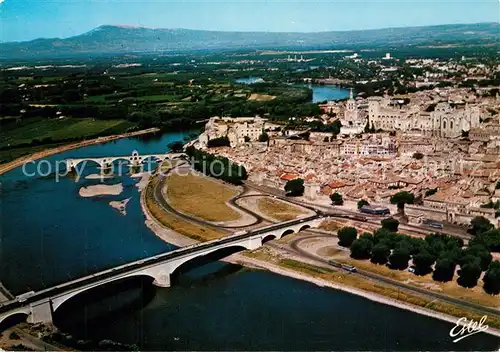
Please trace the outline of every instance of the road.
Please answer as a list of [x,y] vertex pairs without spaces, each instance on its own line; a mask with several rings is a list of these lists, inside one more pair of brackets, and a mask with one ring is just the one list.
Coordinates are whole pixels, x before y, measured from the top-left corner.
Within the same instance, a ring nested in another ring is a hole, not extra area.
[[[264,186],[257,185],[247,181],[244,186],[266,194],[274,196],[283,200],[309,209],[317,212],[320,211],[325,213],[332,217],[344,218],[347,216],[363,216],[367,219],[364,223],[380,226],[380,221],[385,217],[377,216],[372,216],[365,214],[360,214],[359,212],[313,204],[302,202],[286,196],[284,191],[279,190]],[[407,231],[414,232],[421,235],[427,235],[431,233],[446,233],[436,229],[423,227],[410,224],[400,224],[399,229]],[[459,228],[455,228],[455,231],[451,231],[445,232],[448,234],[459,237],[465,240],[469,240],[472,237],[466,233]]]
[[208,221],[185,214],[171,207],[164,197],[163,192],[168,175],[174,168],[172,168],[160,174],[159,179],[154,188],[154,196],[157,203],[166,211],[188,221],[217,230],[222,230],[226,232],[230,229],[237,229],[246,228],[263,223],[265,220],[262,216],[237,204],[237,200],[246,196],[247,189],[245,187],[243,192],[239,195],[230,199],[229,202],[230,204],[244,213],[249,214],[256,219],[253,223],[237,226],[232,226],[216,225]]
[[[369,271],[357,269],[357,272],[351,274],[362,276],[362,277],[384,283],[404,290],[411,293],[417,293],[420,295],[424,295],[433,299],[438,299],[445,302],[452,303],[465,308],[473,310],[481,314],[493,315],[500,318],[500,311],[496,309],[487,307],[467,301],[451,297],[429,290],[405,284],[388,278],[384,276],[373,273]],[[317,238],[331,238],[333,235],[315,234],[311,234],[311,231],[306,230],[307,236],[302,236],[292,241],[289,246],[292,251],[321,264],[322,264],[330,269],[339,270],[329,264],[328,260],[313,254],[308,251],[301,248],[300,243],[306,240]]]
[[[368,279],[389,285],[413,294],[424,295],[428,297],[476,311],[482,314],[500,316],[500,312],[492,308],[485,307],[474,303],[458,299],[420,288],[395,281],[383,276],[359,269],[356,274]],[[360,215],[356,212],[341,211],[335,212],[327,207],[315,207],[309,204],[305,204],[285,196],[284,192],[266,187],[260,187],[247,182],[243,185],[244,190],[240,195],[231,199],[231,204],[235,205],[241,210],[250,214],[261,222],[265,220],[258,214],[240,206],[235,202],[240,198],[247,197],[248,190],[253,189],[265,195],[272,196],[293,204],[306,208],[315,212],[325,213],[326,209],[331,217],[345,218],[347,216]],[[291,252],[299,255],[310,260],[313,260],[321,266],[326,266],[331,269],[336,269],[329,264],[326,259],[314,255],[300,248],[298,243],[306,239],[331,237],[333,233],[329,233],[319,230],[314,229],[303,231],[304,236],[294,240],[287,249]],[[206,221],[188,216],[178,212],[169,205],[165,200],[161,192],[165,179],[161,179],[158,183],[155,189],[155,197],[165,210],[169,211],[189,221],[194,221],[200,225],[207,226],[217,229],[221,228]],[[436,231],[423,229],[412,225],[400,225],[401,228],[425,235]],[[375,217],[361,223],[368,223],[380,226],[380,217]],[[268,242],[264,245],[284,250],[284,248],[270,242]],[[229,228],[223,228],[225,231]],[[470,238],[466,235],[466,239]]]

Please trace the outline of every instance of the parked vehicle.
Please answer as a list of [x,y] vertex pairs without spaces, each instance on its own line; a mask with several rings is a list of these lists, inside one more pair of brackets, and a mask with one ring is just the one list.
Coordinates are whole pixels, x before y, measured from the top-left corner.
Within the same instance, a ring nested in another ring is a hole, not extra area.
[[360,212],[373,215],[389,215],[390,213],[389,209],[385,207],[379,206],[369,205],[365,205],[361,207]]
[[353,266],[345,264],[342,264],[342,268],[345,270],[349,271],[350,272],[357,272],[357,269]]
[[333,266],[338,268],[342,268],[342,264],[332,260],[329,260],[328,263]]
[[443,229],[443,227],[444,227],[442,223],[434,220],[426,219],[423,222],[423,224],[433,228],[439,229]]

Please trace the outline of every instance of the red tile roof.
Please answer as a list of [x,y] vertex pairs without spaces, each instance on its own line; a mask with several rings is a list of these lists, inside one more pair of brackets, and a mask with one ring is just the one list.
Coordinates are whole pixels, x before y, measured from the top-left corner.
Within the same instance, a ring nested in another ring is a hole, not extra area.
[[280,176],[281,181],[282,180],[284,180],[288,181],[293,180],[299,177],[295,174],[289,173],[285,173]]

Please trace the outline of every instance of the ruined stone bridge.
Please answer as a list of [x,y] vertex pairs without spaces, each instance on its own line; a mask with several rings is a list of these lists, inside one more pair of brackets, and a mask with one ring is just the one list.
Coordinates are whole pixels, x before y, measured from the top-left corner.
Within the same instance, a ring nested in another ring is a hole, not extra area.
[[84,277],[36,292],[32,291],[0,304],[0,323],[6,319],[20,314],[27,316],[27,320],[32,323],[43,322],[51,322],[53,314],[63,303],[75,296],[92,289],[118,280],[136,276],[144,276],[151,277],[155,285],[168,288],[171,284],[171,277],[174,273],[179,272],[180,268],[193,263],[197,264],[201,259],[218,260],[231,253],[247,249],[253,250],[261,246],[265,242],[272,239],[278,239],[285,235],[303,230],[312,227],[317,227],[325,218],[321,215],[314,215],[305,218],[288,221],[264,227],[250,231],[240,231],[226,237],[181,248],[106,270]]
[[98,164],[102,169],[111,168],[113,163],[118,160],[123,160],[133,166],[139,166],[147,160],[162,161],[167,160],[178,159],[187,155],[183,153],[148,154],[144,155],[139,154],[135,149],[130,156],[115,156],[75,158],[66,159],[66,164],[67,170],[72,170],[76,169],[77,165],[83,162],[93,162]]

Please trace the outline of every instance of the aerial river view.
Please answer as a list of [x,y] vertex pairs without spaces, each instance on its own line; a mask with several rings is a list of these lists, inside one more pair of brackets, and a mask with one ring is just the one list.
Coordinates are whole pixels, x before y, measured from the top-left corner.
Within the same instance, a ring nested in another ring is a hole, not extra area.
[[[311,89],[312,93],[312,102],[315,103],[327,101],[332,101],[345,99],[349,97],[349,91],[350,90],[333,85],[306,84],[294,84],[293,87],[300,87],[307,88]],[[265,81],[261,78],[257,77],[247,77],[235,80],[236,83],[249,84],[262,83]]]
[[[83,340],[109,340],[135,345],[144,350],[305,350],[493,350],[498,347],[498,337],[478,333],[455,344],[449,334],[452,324],[397,308],[377,303],[361,297],[264,271],[249,269],[238,265],[216,262],[193,270],[181,276],[178,283],[169,288],[158,288],[145,281],[133,280],[123,285],[70,300],[55,312],[54,323],[59,329]],[[30,177],[23,175],[21,167],[1,175],[1,195],[2,233],[0,275],[2,284],[16,295],[32,290],[38,290],[105,269],[174,249],[173,245],[164,242],[148,229],[141,208],[137,179],[126,176],[104,179],[107,185],[122,183],[123,189],[119,195],[103,195],[83,198],[78,192],[83,187],[102,183],[100,179],[63,177],[56,183],[54,175]],[[169,142],[182,141],[191,131],[130,138],[69,151],[47,158],[51,163],[69,158],[111,155],[130,155],[134,149],[142,154],[166,152]],[[121,201],[130,198],[124,215],[109,205],[113,201]],[[95,164],[88,164],[84,176],[97,173]]]

